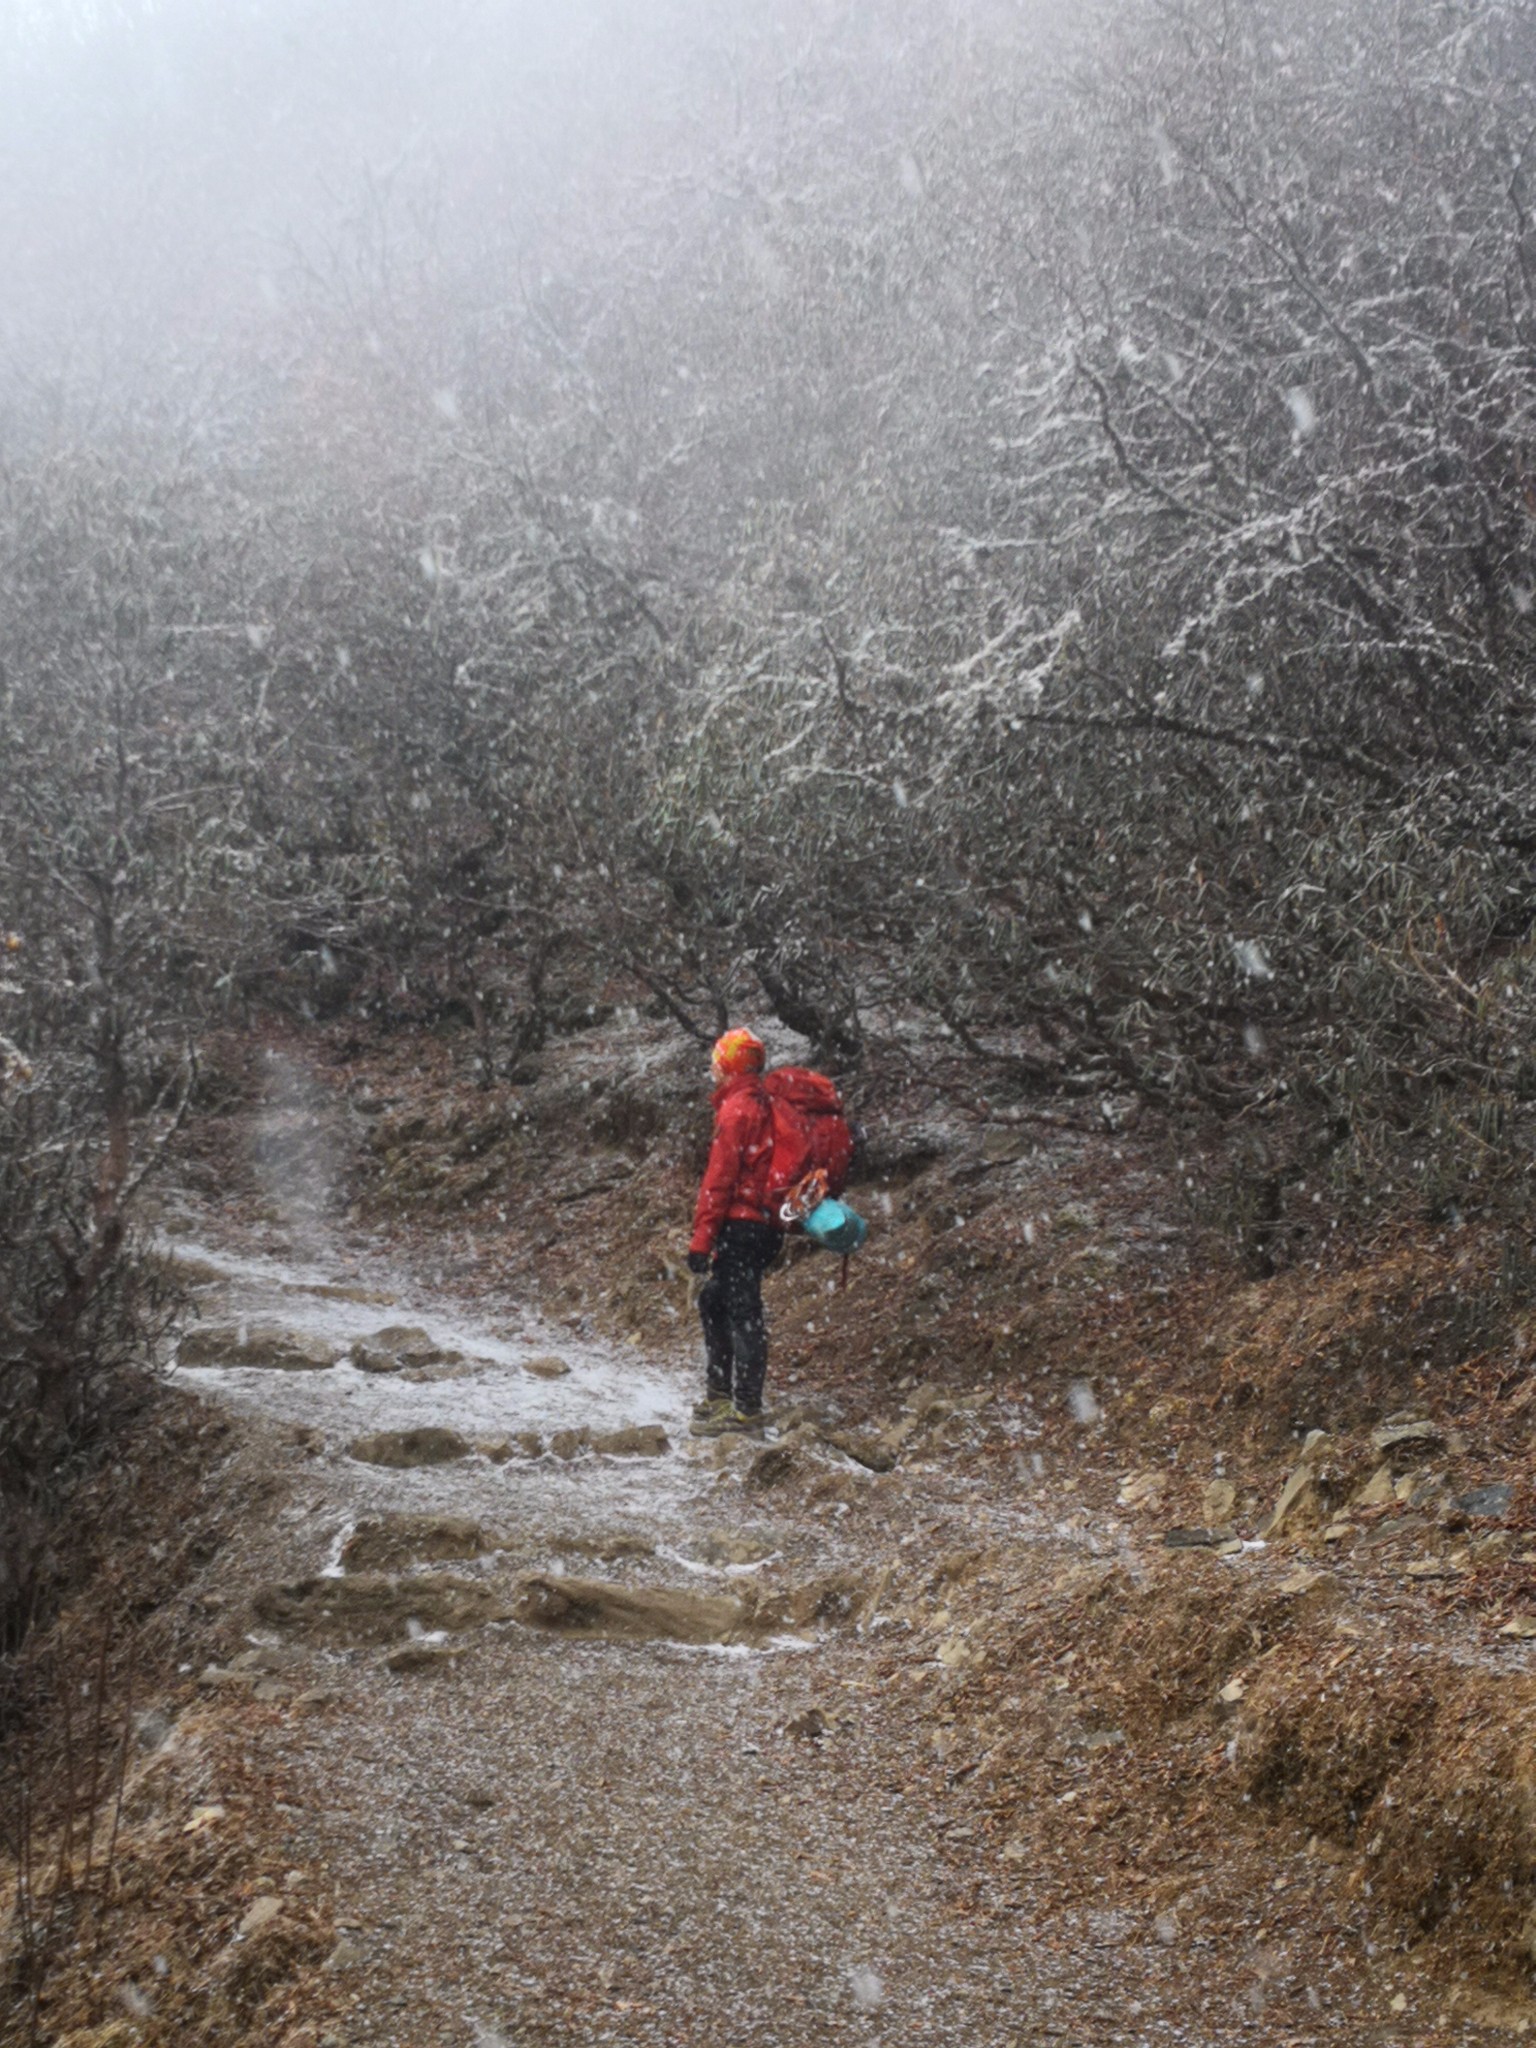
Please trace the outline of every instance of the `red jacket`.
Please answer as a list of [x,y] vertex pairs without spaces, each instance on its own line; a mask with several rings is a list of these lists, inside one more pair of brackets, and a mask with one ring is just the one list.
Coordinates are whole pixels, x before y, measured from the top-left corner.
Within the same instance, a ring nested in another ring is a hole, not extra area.
[[727,1081],[714,1091],[715,1131],[696,1206],[690,1251],[712,1254],[721,1224],[727,1220],[774,1222],[769,1203],[768,1184],[773,1148],[771,1109],[758,1075],[740,1075]]

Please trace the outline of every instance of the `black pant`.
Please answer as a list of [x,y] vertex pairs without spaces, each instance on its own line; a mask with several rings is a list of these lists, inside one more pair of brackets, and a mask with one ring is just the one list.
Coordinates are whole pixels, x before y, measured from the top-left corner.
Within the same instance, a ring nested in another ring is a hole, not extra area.
[[730,1398],[743,1413],[760,1409],[767,1363],[767,1332],[761,1292],[762,1275],[777,1261],[783,1247],[783,1232],[774,1225],[729,1219],[720,1228],[709,1277],[697,1298],[706,1351],[708,1389],[711,1396]]

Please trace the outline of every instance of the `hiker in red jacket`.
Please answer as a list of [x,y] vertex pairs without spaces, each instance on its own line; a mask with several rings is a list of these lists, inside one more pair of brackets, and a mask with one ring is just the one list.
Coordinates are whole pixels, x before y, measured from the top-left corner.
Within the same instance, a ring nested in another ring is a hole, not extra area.
[[707,1392],[695,1410],[694,1433],[704,1435],[757,1431],[763,1427],[762,1398],[767,1362],[767,1337],[761,1291],[762,1276],[779,1258],[785,1234],[769,1203],[768,1181],[773,1151],[773,1129],[769,1101],[762,1084],[766,1048],[750,1031],[738,1029],[721,1036],[713,1050],[715,1130],[698,1197],[687,1264],[692,1273],[710,1276],[697,1297],[706,1350]]

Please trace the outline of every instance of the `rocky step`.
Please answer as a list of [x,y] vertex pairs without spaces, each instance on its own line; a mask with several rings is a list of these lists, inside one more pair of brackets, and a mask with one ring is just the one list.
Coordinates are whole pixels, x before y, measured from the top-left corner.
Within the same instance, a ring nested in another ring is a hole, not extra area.
[[427,1514],[399,1514],[364,1518],[358,1522],[344,1543],[340,1559],[347,1573],[388,1572],[410,1564],[475,1559],[503,1547],[501,1541],[477,1521],[469,1517]]
[[398,1469],[437,1465],[481,1453],[499,1464],[516,1455],[535,1458],[548,1454],[568,1463],[587,1452],[606,1457],[661,1457],[672,1449],[664,1428],[658,1424],[637,1424],[599,1433],[583,1426],[556,1431],[546,1440],[538,1431],[524,1430],[509,1437],[469,1440],[446,1426],[424,1425],[409,1429],[380,1431],[353,1440],[348,1454],[362,1462]]
[[673,1641],[692,1645],[761,1643],[770,1637],[854,1623],[871,1603],[871,1588],[852,1574],[839,1574],[790,1589],[749,1588],[720,1595],[665,1587],[636,1587],[549,1572],[526,1573],[509,1584],[434,1572],[406,1574],[359,1572],[337,1577],[314,1577],[264,1589],[253,1602],[256,1620],[309,1641],[396,1645],[428,1636],[461,1635],[495,1622],[512,1621],[545,1633],[616,1642]]
[[194,1326],[182,1336],[176,1355],[177,1365],[195,1370],[239,1367],[291,1371],[325,1370],[334,1367],[344,1354],[344,1346],[321,1337],[288,1329],[277,1324],[251,1323],[211,1323]]
[[307,1638],[356,1642],[392,1643],[417,1633],[461,1633],[514,1617],[515,1593],[504,1585],[442,1573],[422,1573],[404,1576],[373,1572],[308,1578],[262,1590],[253,1601],[257,1620]]

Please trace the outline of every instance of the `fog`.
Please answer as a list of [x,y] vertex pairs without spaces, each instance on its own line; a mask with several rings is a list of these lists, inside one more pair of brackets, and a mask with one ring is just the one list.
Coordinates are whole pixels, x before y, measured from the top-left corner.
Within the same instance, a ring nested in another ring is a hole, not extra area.
[[439,357],[461,354],[564,274],[593,289],[666,267],[706,220],[767,215],[807,196],[854,208],[869,181],[913,179],[935,77],[971,62],[1038,54],[1046,40],[1043,8],[986,5],[843,7],[816,0],[577,0],[555,7],[518,0],[231,0],[151,0],[95,5],[14,7],[0,43],[0,390],[12,433],[60,419],[60,407],[156,403],[200,380],[205,402],[232,378],[283,365],[316,317],[352,316],[377,355],[389,320],[428,320]]

